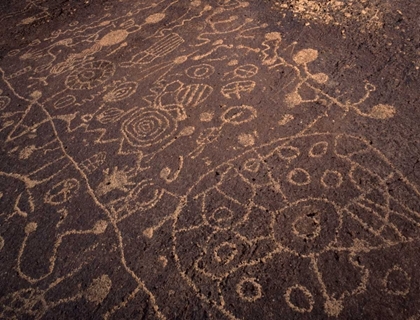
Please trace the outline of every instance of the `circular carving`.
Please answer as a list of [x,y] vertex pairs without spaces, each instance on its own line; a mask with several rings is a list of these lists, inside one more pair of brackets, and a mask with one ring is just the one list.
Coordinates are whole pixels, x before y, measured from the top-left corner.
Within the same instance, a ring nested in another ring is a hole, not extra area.
[[326,170],[321,178],[321,182],[322,186],[328,189],[333,188],[338,188],[342,185],[343,181],[343,177],[341,173],[337,171],[327,170]]
[[213,211],[208,219],[210,224],[221,228],[225,228],[231,226],[234,216],[234,215],[233,211],[223,206],[224,207],[220,207]]
[[313,144],[309,152],[309,156],[311,157],[318,158],[323,156],[327,153],[328,149],[328,142],[324,141],[323,141]]
[[237,67],[234,71],[234,75],[237,77],[245,79],[246,78],[250,78],[254,76],[258,73],[258,67],[252,64],[248,64],[241,66]]
[[241,106],[237,106],[231,107],[222,114],[221,118],[223,122],[235,125],[246,123],[252,120],[257,117],[257,112],[255,108],[251,106],[248,106],[245,105]]
[[233,243],[227,242],[223,242],[215,248],[214,253],[214,257],[217,262],[225,265],[231,262],[235,257],[238,253],[238,251],[237,246]]
[[287,177],[288,182],[294,185],[298,186],[302,186],[310,184],[311,180],[310,175],[307,171],[301,168],[296,168],[289,173]]
[[257,282],[255,278],[243,278],[237,285],[236,290],[240,298],[248,302],[254,302],[260,298],[262,297],[262,289],[261,285]]
[[279,157],[284,160],[289,161],[295,159],[300,155],[300,151],[297,147],[291,146],[282,146],[276,149],[276,150]]
[[79,68],[72,72],[66,79],[65,84],[69,89],[74,90],[79,90],[92,89],[98,86],[103,83],[111,77],[112,77],[115,71],[115,67],[113,63],[103,60],[98,61],[90,62],[83,65]]
[[66,96],[61,98],[54,102],[54,108],[57,109],[61,109],[74,104],[76,101],[76,97],[72,95],[68,95]]
[[394,266],[394,267],[388,270],[384,279],[383,278],[383,283],[385,287],[388,294],[400,296],[404,296],[408,294],[410,290],[411,278],[405,270],[398,266]]
[[332,203],[327,200],[321,199],[309,199],[295,202],[289,206],[279,211],[276,218],[273,226],[275,239],[283,246],[301,255],[321,252],[329,246],[335,239],[337,230],[340,224],[340,216],[338,210]]
[[215,68],[212,66],[208,64],[201,64],[199,65],[191,66],[185,71],[188,77],[195,79],[204,79],[209,77],[215,72]]
[[160,143],[173,135],[177,127],[176,123],[172,117],[166,111],[149,108],[144,108],[133,114],[130,119],[129,119],[123,123],[122,131],[129,144],[136,147],[148,147]]
[[301,285],[294,285],[296,286],[289,287],[285,293],[285,297],[286,301],[290,308],[299,313],[304,313],[311,312],[313,308],[314,302],[313,296],[307,288]]

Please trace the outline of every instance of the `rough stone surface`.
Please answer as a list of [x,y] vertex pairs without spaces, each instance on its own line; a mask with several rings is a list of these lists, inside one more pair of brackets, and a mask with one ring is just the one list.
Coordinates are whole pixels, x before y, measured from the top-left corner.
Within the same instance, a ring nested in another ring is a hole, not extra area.
[[420,295],[420,129],[419,123],[420,7],[416,1],[312,0],[257,1],[223,0],[22,0],[0,3],[0,319],[132,319],[419,319]]

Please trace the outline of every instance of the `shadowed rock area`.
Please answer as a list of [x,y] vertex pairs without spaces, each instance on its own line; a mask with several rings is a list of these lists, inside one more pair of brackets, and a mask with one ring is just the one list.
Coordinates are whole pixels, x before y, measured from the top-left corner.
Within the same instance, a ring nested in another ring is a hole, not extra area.
[[415,320],[420,318],[420,129],[419,123],[420,9],[416,1],[400,0],[371,1],[277,0],[252,1],[228,0],[22,0],[0,4],[0,319],[393,319]]

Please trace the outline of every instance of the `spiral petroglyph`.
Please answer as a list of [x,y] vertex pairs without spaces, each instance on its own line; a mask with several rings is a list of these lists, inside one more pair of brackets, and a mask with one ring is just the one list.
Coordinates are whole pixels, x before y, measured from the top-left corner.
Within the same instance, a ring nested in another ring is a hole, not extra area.
[[148,147],[152,145],[158,144],[170,138],[175,132],[177,127],[177,123],[170,115],[170,114],[162,110],[150,109],[145,108],[140,110],[132,115],[130,118],[123,123],[122,132],[129,143],[137,147]]

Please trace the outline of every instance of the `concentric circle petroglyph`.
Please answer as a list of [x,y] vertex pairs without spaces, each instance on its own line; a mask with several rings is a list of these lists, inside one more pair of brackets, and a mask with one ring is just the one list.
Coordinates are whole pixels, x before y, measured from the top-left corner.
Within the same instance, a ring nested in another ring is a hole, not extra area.
[[160,143],[173,135],[177,128],[177,124],[170,114],[162,110],[144,108],[131,115],[123,124],[122,129],[122,133],[130,144],[137,147],[148,147],[152,145]]
[[200,64],[202,65],[197,65],[189,67],[185,72],[186,72],[187,76],[188,76],[195,79],[204,79],[209,77],[215,72],[215,68],[211,65],[207,64]]

